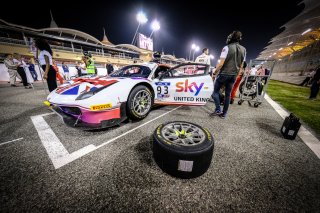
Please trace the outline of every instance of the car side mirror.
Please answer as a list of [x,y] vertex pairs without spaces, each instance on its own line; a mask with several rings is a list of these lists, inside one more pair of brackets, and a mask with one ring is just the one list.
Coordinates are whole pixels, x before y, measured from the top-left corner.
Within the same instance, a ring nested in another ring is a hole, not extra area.
[[162,81],[165,76],[165,74],[164,73],[160,73],[158,79],[159,77],[159,81]]

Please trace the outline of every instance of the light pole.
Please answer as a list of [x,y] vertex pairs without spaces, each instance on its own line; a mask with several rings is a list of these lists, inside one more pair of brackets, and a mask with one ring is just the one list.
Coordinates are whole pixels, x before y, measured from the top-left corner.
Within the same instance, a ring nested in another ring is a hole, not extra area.
[[194,48],[195,50],[196,45],[193,43],[191,46],[189,54],[189,62],[191,59],[191,53]]
[[198,52],[200,48],[199,46],[196,46],[193,53],[193,60],[194,62],[194,58],[195,52]]
[[135,33],[131,44],[134,44],[135,39],[139,28],[141,24],[143,24],[147,22],[148,20],[146,16],[143,12],[139,12],[136,17],[136,18],[138,22],[139,23]]
[[151,25],[152,32],[151,33],[149,37],[150,38],[151,38],[154,32],[159,30],[160,28],[160,23],[156,20],[154,20]]

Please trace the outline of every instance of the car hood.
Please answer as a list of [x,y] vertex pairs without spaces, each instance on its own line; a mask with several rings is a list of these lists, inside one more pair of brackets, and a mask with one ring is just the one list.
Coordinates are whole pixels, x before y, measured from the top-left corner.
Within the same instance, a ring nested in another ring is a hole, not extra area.
[[100,96],[97,94],[108,92],[109,89],[105,91],[105,89],[110,87],[112,96],[116,95],[116,93],[123,93],[119,96],[126,100],[126,90],[130,91],[133,85],[141,81],[149,81],[148,79],[142,78],[126,78],[116,77],[118,78],[110,77],[97,77],[93,78],[77,78],[62,85],[61,85],[55,90],[50,93],[47,100],[52,103],[64,105],[74,105],[77,97],[82,94],[88,92],[94,92],[103,88],[104,92],[100,92],[92,97]]

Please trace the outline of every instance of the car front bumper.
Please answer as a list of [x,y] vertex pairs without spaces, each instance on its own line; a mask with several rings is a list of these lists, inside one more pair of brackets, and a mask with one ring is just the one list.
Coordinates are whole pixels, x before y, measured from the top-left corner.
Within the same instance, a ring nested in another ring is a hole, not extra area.
[[122,103],[120,107],[102,111],[92,111],[77,107],[65,106],[59,106],[51,105],[52,109],[63,118],[64,123],[71,127],[75,127],[85,129],[101,129],[110,127],[118,125],[122,122],[127,118],[126,114],[125,103]]

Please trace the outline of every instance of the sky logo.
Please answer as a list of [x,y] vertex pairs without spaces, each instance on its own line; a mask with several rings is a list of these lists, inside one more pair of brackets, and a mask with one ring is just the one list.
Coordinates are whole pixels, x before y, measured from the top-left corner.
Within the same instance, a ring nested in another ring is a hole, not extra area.
[[205,83],[201,83],[199,87],[196,83],[197,82],[188,83],[188,79],[186,79],[185,82],[177,82],[176,84],[176,88],[177,86],[176,92],[186,92],[190,91],[190,92],[194,93],[194,89],[195,91],[195,96],[197,96],[200,92],[204,84]]

